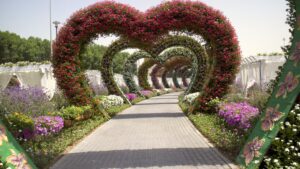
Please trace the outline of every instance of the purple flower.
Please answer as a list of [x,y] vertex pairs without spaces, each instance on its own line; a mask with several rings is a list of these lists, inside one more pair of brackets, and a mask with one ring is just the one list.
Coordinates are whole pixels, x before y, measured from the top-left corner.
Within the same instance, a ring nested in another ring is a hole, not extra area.
[[253,107],[249,105],[249,104],[245,102],[240,102],[242,103],[229,103],[220,105],[219,116],[222,117],[229,126],[236,128],[242,131],[247,131],[250,127],[251,129],[251,122],[259,115],[259,111],[258,108]]
[[137,98],[137,95],[133,93],[129,93],[125,94],[125,95],[129,101],[131,101]]
[[42,89],[42,88],[35,87],[25,88],[14,87],[10,87],[6,89],[1,93],[0,100],[1,104],[4,106],[9,113],[16,112],[28,113],[32,113],[31,116],[37,116],[38,114],[45,113],[49,111],[53,111],[55,109],[55,105],[49,101],[49,99]]
[[50,135],[56,133],[58,133],[64,126],[64,122],[62,118],[58,116],[40,116],[36,118],[35,119],[35,134],[40,135]]
[[150,96],[152,93],[152,91],[148,90],[144,90],[140,91],[141,94],[145,96]]

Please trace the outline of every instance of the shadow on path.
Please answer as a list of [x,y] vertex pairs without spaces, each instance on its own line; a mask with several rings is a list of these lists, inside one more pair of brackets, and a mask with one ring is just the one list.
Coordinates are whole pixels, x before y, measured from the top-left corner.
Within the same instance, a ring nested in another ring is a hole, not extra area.
[[187,148],[165,149],[153,149],[131,150],[118,150],[108,151],[90,152],[69,154],[65,159],[65,163],[67,161],[73,162],[71,164],[71,168],[68,167],[68,165],[64,166],[64,169],[84,169],[88,163],[89,169],[110,168],[133,168],[140,167],[144,168],[149,167],[168,167],[172,168],[172,166],[189,166],[187,167],[195,166],[199,167],[204,166],[208,167],[209,166],[225,165],[227,163],[219,159],[211,158],[212,151],[211,148]]

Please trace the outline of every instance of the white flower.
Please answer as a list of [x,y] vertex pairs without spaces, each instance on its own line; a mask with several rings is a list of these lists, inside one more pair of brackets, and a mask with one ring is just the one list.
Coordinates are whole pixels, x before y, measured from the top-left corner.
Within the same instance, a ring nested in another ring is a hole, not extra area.
[[273,159],[274,164],[275,163],[278,163],[280,161],[277,159]]
[[294,129],[291,131],[296,132],[297,132],[297,129]]
[[288,153],[290,150],[287,148],[286,147],[284,151]]
[[275,137],[275,140],[279,140],[281,138]]
[[297,166],[299,164],[297,162],[293,162],[292,165]]
[[201,94],[198,92],[195,93],[189,94],[185,96],[184,95],[183,101],[185,101],[189,103],[190,104]]
[[269,158],[265,159],[266,162],[270,162],[271,160],[271,158]]
[[285,122],[286,127],[287,126],[291,126],[292,125],[288,122]]
[[254,163],[257,164],[259,163],[259,160],[255,160]]

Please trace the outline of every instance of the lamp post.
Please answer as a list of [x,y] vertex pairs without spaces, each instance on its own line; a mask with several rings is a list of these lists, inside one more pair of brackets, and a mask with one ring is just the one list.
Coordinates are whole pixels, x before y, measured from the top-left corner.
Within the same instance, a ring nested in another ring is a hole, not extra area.
[[61,23],[58,21],[53,21],[54,26],[55,24],[56,36],[57,36],[58,25]]
[[52,5],[51,0],[49,0],[49,17],[50,31],[50,57],[52,60],[52,24],[51,26],[52,22],[52,17],[51,19],[52,15],[51,17],[52,13]]

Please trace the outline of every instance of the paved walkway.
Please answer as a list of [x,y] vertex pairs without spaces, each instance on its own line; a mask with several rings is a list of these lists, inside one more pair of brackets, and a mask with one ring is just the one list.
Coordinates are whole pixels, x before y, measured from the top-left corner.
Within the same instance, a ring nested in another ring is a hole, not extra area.
[[188,119],[182,112],[177,104],[177,100],[179,93],[173,93],[156,97],[141,102],[122,112],[106,123],[98,128],[58,161],[51,169],[79,169],[126,168],[164,168],[177,169],[202,168],[200,169],[230,168],[229,161],[225,158],[214,148],[206,140],[196,129]]

